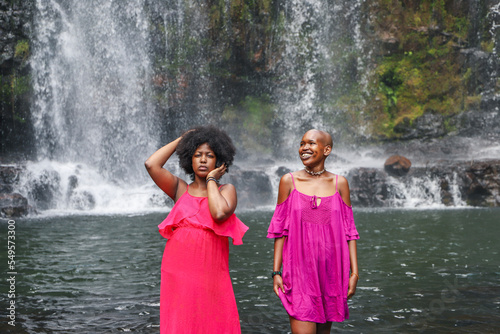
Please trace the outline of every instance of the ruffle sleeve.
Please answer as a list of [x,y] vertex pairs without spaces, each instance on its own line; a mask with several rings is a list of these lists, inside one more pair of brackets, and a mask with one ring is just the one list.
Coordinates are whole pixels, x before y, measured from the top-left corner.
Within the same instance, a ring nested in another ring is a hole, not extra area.
[[179,202],[175,204],[171,211],[158,227],[159,228],[159,232],[164,238],[171,239],[174,229],[178,227],[192,225],[188,222],[192,219],[200,212],[200,207],[193,205],[183,205],[181,210],[180,199]]
[[[219,223],[214,221],[209,212],[206,198],[191,198],[192,203],[186,203],[186,200],[190,198],[187,196],[179,200],[174,206],[164,221],[158,225],[160,234],[165,238],[170,239],[175,228],[189,226],[193,227],[209,229],[218,235],[232,238],[234,245],[241,245],[243,236],[249,228],[233,213],[226,221]],[[191,205],[198,201],[197,205]]]
[[277,205],[270,223],[268,230],[267,238],[280,238],[284,236],[288,236],[289,228],[289,202],[288,198],[283,202]]
[[222,223],[218,223],[214,222],[213,231],[218,235],[222,236],[231,237],[234,245],[239,245],[243,244],[242,239],[244,235],[249,228],[234,214]]
[[359,235],[355,225],[352,207],[345,204],[341,199],[341,202],[342,220],[346,237],[346,240],[355,240],[359,239]]

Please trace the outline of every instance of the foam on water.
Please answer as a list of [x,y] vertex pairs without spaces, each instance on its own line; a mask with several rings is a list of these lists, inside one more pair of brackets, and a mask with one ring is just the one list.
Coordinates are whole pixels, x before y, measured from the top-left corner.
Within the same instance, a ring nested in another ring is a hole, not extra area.
[[134,186],[125,183],[111,182],[94,169],[84,164],[70,163],[64,163],[53,161],[45,160],[37,163],[29,163],[26,167],[27,171],[23,174],[19,184],[18,191],[27,197],[31,203],[38,203],[42,210],[43,215],[59,215],[78,214],[90,215],[113,214],[137,214],[155,211],[165,211],[169,208],[166,196],[159,188],[150,183]]

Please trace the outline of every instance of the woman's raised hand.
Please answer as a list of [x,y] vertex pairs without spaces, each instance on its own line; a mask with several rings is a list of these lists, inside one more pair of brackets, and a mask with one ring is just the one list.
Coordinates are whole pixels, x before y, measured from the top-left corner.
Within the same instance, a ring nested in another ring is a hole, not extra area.
[[221,165],[221,166],[214,169],[207,175],[207,179],[209,177],[213,177],[217,179],[218,180],[224,175],[227,169],[227,167],[225,163]]

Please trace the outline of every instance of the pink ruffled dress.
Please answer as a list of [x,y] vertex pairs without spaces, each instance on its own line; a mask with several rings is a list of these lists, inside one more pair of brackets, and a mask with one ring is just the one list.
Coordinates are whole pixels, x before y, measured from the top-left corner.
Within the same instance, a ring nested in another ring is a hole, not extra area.
[[283,202],[277,205],[268,230],[267,238],[279,238],[284,236],[282,274],[285,292],[280,292],[279,296],[288,314],[297,320],[324,323],[328,321],[339,322],[343,321],[349,317],[347,298],[350,264],[349,250],[347,240],[360,239],[354,223],[352,208],[345,204],[336,187],[334,196],[322,197],[318,205],[318,197],[297,192],[292,174],[294,188],[287,199]]
[[234,214],[222,223],[215,222],[210,215],[207,197],[193,197],[187,190],[176,203],[167,217],[159,226],[159,231],[165,238],[169,239],[166,244],[161,267],[160,316],[160,333],[164,334],[169,333],[241,333],[239,317],[228,266],[229,246],[228,237],[233,238],[233,244],[238,245],[242,244],[242,237],[248,229]]

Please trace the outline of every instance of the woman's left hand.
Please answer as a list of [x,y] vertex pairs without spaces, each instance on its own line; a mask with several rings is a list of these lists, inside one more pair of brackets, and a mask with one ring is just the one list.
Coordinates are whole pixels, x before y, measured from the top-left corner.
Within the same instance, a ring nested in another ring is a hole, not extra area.
[[349,280],[349,285],[347,299],[349,299],[353,297],[355,293],[358,280],[358,278],[356,275],[352,275]]
[[209,177],[213,177],[217,179],[218,180],[224,175],[227,169],[226,164],[222,164],[221,166],[212,170],[207,176],[207,178]]

